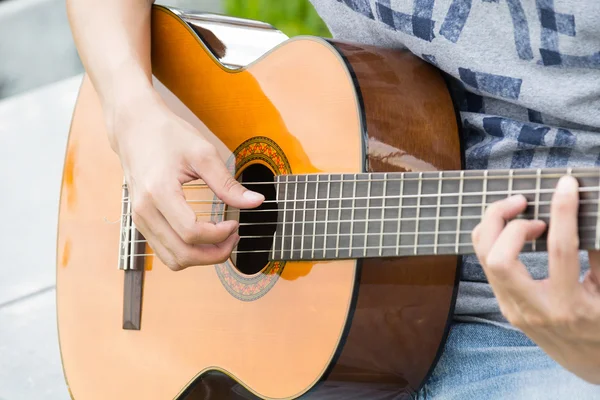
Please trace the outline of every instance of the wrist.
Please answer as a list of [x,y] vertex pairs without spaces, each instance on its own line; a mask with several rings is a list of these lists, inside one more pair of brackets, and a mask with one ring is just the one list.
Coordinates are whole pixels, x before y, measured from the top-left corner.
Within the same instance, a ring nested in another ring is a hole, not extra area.
[[103,105],[105,124],[107,128],[109,140],[113,149],[118,152],[118,144],[121,138],[136,130],[131,128],[142,118],[149,115],[152,115],[164,107],[162,100],[159,95],[152,86],[151,82],[144,77],[139,75],[128,79],[123,75],[113,82],[112,87],[109,93],[102,101]]

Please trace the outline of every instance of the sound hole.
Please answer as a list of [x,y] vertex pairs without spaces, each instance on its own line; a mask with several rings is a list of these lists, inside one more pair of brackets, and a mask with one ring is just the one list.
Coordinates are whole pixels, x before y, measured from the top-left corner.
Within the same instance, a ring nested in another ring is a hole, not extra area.
[[274,234],[276,230],[277,216],[276,191],[274,183],[265,184],[265,182],[274,182],[274,174],[270,169],[260,164],[253,164],[245,169],[239,179],[247,189],[263,194],[266,201],[256,209],[239,211],[239,219],[240,225],[239,232],[241,239],[238,245],[237,254],[232,258],[238,270],[244,274],[251,275],[260,272],[268,263],[269,252],[272,248]]

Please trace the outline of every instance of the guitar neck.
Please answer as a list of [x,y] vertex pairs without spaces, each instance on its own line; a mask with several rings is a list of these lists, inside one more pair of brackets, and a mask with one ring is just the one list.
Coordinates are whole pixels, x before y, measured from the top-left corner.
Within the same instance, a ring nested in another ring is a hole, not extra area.
[[[278,222],[270,258],[280,260],[294,260],[335,259],[454,254],[472,254],[471,232],[481,220],[487,207],[494,202],[516,194],[523,194],[528,199],[528,208],[516,218],[550,221],[550,203],[556,185],[561,176],[569,174],[577,178],[580,186],[579,227],[580,245],[582,249],[600,249],[600,239],[598,226],[600,177],[600,170],[593,168],[574,168],[570,169],[539,169],[450,171],[407,173],[314,174],[304,175],[283,175],[276,178],[278,213]],[[526,244],[524,252],[546,251],[546,232],[541,237]]]

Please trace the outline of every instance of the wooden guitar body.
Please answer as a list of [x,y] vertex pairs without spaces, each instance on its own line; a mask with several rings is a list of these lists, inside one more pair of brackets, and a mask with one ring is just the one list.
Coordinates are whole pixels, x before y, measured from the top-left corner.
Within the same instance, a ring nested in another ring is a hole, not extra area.
[[[174,273],[153,256],[145,259],[140,330],[123,329],[124,273],[118,267],[123,176],[119,160],[109,147],[100,105],[91,83],[85,76],[74,113],[66,157],[58,226],[57,295],[59,337],[64,371],[72,397],[79,400],[134,399],[266,399],[317,398],[322,394],[371,392],[390,399],[409,395],[423,384],[443,347],[457,286],[457,256],[446,256],[349,260],[268,262],[239,272],[233,259],[224,265],[196,267]],[[211,140],[238,177],[257,164],[273,175],[291,174],[461,170],[461,152],[455,113],[443,79],[433,67],[408,53],[308,37],[285,40],[281,33],[263,24],[217,16],[188,14],[155,5],[152,18],[152,58],[156,86],[167,103]],[[208,190],[189,191],[189,199],[212,201],[215,196]]]

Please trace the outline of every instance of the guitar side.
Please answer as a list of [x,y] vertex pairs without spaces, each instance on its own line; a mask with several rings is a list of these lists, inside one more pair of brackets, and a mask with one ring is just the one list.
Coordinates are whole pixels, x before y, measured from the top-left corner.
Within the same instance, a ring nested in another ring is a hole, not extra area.
[[[278,399],[315,396],[337,387],[368,387],[406,394],[420,386],[435,360],[444,338],[456,284],[456,257],[287,263],[273,283],[264,271],[250,275],[204,266],[174,274],[156,259],[146,259],[141,330],[121,330],[123,299],[123,272],[116,269],[119,241],[118,224],[107,223],[120,215],[122,174],[117,157],[109,150],[98,101],[89,81],[85,77],[73,120],[64,172],[59,223],[57,282],[58,323],[63,365],[72,396],[77,399],[166,398],[240,398],[260,397]],[[260,163],[275,173],[301,173],[460,169],[460,150],[452,106],[442,81],[433,68],[407,55],[396,52],[301,37],[276,48],[239,70],[227,70],[216,61],[231,55],[232,46],[210,30],[210,24],[192,24],[192,14],[176,14],[163,7],[153,7],[153,66],[158,88],[171,107],[212,138],[213,144],[237,167],[247,150],[261,148],[286,160],[275,165],[253,153],[247,164]],[[253,28],[262,32],[268,27],[258,25]],[[386,121],[404,121],[393,127]]]
[[[361,269],[356,304],[344,348],[329,378],[335,381],[362,382],[367,387],[380,384],[374,393],[386,393],[394,398],[408,398],[422,386],[436,364],[444,345],[452,316],[458,286],[460,256],[419,256],[413,257],[366,259],[360,261]],[[353,77],[362,106],[365,135],[366,161],[365,172],[410,172],[456,170],[462,169],[463,160],[456,112],[442,75],[434,68],[408,52],[350,43],[331,41],[346,61]]]

